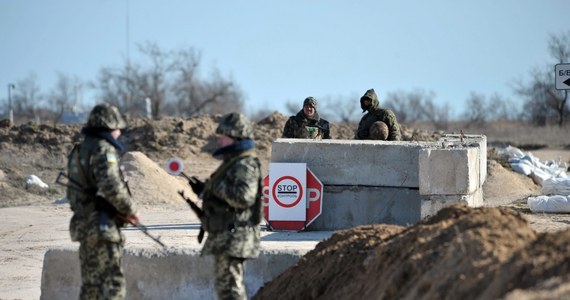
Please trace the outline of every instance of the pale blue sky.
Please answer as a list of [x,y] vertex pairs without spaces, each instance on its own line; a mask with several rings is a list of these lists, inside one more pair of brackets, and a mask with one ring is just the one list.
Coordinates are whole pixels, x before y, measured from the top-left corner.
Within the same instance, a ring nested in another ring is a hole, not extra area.
[[[192,47],[202,52],[204,76],[215,66],[224,76],[231,76],[243,90],[248,110],[264,107],[285,112],[285,101],[298,101],[300,107],[303,99],[311,95],[316,97],[362,95],[367,88],[375,88],[382,100],[388,92],[422,89],[435,92],[437,102],[452,104],[454,116],[464,111],[463,103],[472,91],[488,96],[496,92],[514,101],[520,101],[512,91],[511,84],[517,79],[528,80],[531,69],[553,63],[547,51],[548,36],[569,30],[570,0],[489,0],[467,1],[446,0],[432,1],[337,1],[333,0],[243,1],[129,0],[129,49],[131,60],[137,60],[137,45],[147,41],[156,42],[164,51]],[[123,65],[127,51],[127,0],[0,0],[0,99],[7,99],[7,84],[23,79],[32,71],[36,73],[43,93],[54,87],[57,72],[77,76],[83,80],[94,80],[101,67]]]

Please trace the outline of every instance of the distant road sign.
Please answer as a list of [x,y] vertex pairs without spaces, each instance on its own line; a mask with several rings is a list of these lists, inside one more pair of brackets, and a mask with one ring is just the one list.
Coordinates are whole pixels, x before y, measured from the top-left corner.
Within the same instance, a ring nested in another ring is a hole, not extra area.
[[555,67],[555,88],[559,90],[570,90],[570,64],[557,64]]

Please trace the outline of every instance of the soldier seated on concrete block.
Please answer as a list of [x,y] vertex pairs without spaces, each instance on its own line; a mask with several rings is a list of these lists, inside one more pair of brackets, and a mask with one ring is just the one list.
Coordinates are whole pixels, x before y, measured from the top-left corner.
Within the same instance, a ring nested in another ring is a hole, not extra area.
[[355,138],[360,140],[373,139],[370,135],[371,126],[378,121],[384,122],[388,127],[388,135],[386,140],[391,141],[400,141],[401,139],[400,127],[395,116],[394,112],[389,109],[381,108],[378,97],[374,89],[368,89],[360,99],[360,105],[362,109],[366,113],[361,119],[359,123]]
[[323,139],[330,139],[330,126],[328,121],[320,117],[317,111],[317,100],[313,97],[307,97],[303,103],[303,107],[295,116],[290,116],[285,125],[282,136],[284,138],[293,138],[316,139],[318,140]]

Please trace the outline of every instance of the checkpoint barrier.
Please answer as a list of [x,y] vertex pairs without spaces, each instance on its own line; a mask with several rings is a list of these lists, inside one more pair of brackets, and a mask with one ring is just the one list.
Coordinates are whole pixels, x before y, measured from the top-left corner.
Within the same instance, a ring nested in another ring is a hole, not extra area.
[[464,203],[470,206],[483,206],[482,186],[486,178],[486,137],[482,135],[444,135],[438,142],[429,142],[346,140],[277,139],[272,145],[271,163],[305,163],[324,184],[321,216],[306,228],[309,230],[338,230],[366,224],[386,224],[407,225],[416,223],[426,217],[433,215],[442,208],[455,203]]
[[[201,257],[198,249],[172,249],[167,252],[158,252],[153,249],[126,249],[123,258],[123,267],[126,279],[127,299],[215,299],[213,279],[213,260],[211,256]],[[44,260],[41,284],[41,299],[78,299],[81,280],[79,262],[79,255],[76,248],[60,248],[58,249],[49,249],[44,256]],[[264,283],[270,281],[299,260],[308,250],[262,250],[258,258],[245,261],[244,280],[248,296],[253,296]]]
[[[321,182],[310,169],[306,167],[306,164],[300,164],[296,166],[305,172],[304,176],[292,176],[285,171],[286,175],[277,177],[272,183],[270,180],[272,166],[275,167],[280,164],[270,164],[270,174],[263,178],[263,197],[264,217],[267,224],[270,229],[276,231],[298,231],[306,229],[317,217],[321,215],[322,208],[323,186]],[[278,192],[280,183],[287,180],[292,181],[295,186],[299,186],[299,194],[294,195],[304,199],[298,205],[294,202],[286,203],[279,202]],[[292,209],[293,203],[301,207],[303,211],[301,217],[296,219],[286,216],[287,212],[282,213],[283,217],[275,216],[270,207],[278,208],[282,205],[281,210],[288,210]],[[287,168],[288,163],[278,167]]]

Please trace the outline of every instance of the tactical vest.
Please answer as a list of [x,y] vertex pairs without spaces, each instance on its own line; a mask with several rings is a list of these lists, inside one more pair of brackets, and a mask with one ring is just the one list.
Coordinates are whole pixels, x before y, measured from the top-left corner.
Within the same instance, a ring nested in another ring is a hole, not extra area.
[[[203,205],[204,215],[202,219],[202,225],[205,231],[211,233],[227,231],[233,231],[236,227],[257,226],[261,221],[263,217],[262,198],[262,180],[260,175],[258,181],[258,190],[255,201],[253,206],[243,209],[232,207],[222,199],[216,197],[208,192],[204,198]],[[223,179],[230,167],[234,165],[239,160],[248,157],[253,157],[257,165],[257,169],[261,170],[261,165],[259,160],[252,151],[246,151],[234,157],[233,157],[216,170],[206,183],[205,190],[210,191],[215,183]]]

